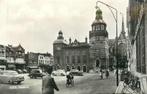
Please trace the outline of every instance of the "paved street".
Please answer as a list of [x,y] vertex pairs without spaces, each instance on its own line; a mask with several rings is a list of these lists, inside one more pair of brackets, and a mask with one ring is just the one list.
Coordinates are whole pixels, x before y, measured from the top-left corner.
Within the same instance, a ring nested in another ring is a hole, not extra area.
[[102,93],[100,94],[104,93],[102,94],[114,93],[116,89],[115,82],[114,76],[113,78],[112,76],[108,79],[100,80],[100,77],[96,74],[90,74],[86,75],[86,77],[82,77],[81,79],[77,79],[75,82],[75,86],[73,87],[66,88],[66,87],[62,85],[64,84],[59,84],[58,82],[58,85],[60,89],[60,91],[55,93],[58,94],[98,94]]
[[[66,81],[65,77],[54,77],[55,80],[60,90],[59,92],[55,92],[55,94],[97,94],[102,93],[106,94],[107,93],[111,93],[115,92],[116,86],[113,84],[115,84],[115,80],[114,77],[111,76],[109,79],[100,80],[98,74],[86,74],[83,76],[75,77],[75,86],[73,87],[68,87],[68,89],[65,85],[65,81]],[[26,80],[20,85],[15,85],[1,84],[0,87],[0,94],[41,94],[41,78],[37,79],[32,79],[26,78]]]

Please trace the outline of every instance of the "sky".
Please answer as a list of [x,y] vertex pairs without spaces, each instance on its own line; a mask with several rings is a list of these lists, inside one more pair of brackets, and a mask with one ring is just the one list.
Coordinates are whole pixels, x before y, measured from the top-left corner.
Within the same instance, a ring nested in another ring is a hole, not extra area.
[[[96,10],[95,8],[97,0],[0,0],[0,44],[3,45],[11,45],[16,46],[20,44],[24,47],[25,51],[28,52],[38,52],[47,53],[45,52],[53,53],[53,43],[57,38],[59,30],[62,30],[64,38],[68,41],[70,37],[71,38],[73,42],[75,38],[76,39],[81,42],[85,41],[85,37],[89,37],[89,32],[91,29],[91,25],[95,18],[95,14]],[[107,24],[107,30],[109,34],[109,39],[114,38],[115,36],[115,24],[116,24],[111,12],[110,11],[105,5],[98,3],[98,5],[103,12],[103,18],[104,20]],[[116,8],[118,11],[123,13],[125,20],[125,24],[126,22],[126,10],[128,6],[128,0],[99,0],[106,3]],[[121,30],[122,15],[118,12],[118,29],[119,33]],[[127,28],[125,28],[125,29],[127,33]]]

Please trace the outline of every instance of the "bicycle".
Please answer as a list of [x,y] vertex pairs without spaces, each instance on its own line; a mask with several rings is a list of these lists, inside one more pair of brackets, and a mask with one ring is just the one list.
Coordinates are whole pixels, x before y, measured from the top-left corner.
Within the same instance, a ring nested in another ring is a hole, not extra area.
[[66,87],[73,86],[74,86],[74,80],[72,79],[67,79],[66,86]]

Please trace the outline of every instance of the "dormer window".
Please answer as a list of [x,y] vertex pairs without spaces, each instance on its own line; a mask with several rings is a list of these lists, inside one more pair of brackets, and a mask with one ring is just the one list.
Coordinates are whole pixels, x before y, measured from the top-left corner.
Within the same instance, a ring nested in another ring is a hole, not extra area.
[[93,25],[92,30],[95,30],[95,26],[94,27]]
[[98,27],[95,29],[100,30],[100,25],[95,26]]
[[101,25],[101,30],[104,30],[105,29],[104,25]]

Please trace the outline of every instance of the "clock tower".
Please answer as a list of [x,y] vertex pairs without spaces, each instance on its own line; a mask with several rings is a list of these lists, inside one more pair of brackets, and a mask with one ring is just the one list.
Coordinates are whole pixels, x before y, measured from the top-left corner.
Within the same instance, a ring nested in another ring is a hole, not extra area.
[[96,12],[96,16],[94,21],[91,26],[92,28],[92,29],[89,33],[89,42],[91,47],[90,48],[90,60],[94,67],[95,68],[101,68],[105,69],[108,68],[109,64],[108,66],[109,57],[108,42],[108,33],[106,29],[107,26],[103,19],[102,12],[100,8],[97,8]]
[[66,41],[64,39],[62,31],[60,30],[58,34],[58,36],[56,40],[54,41],[53,46],[53,51],[55,66],[56,64],[57,68],[61,68],[58,66],[61,66],[63,61],[63,56],[64,52],[63,51],[63,47],[67,45]]

